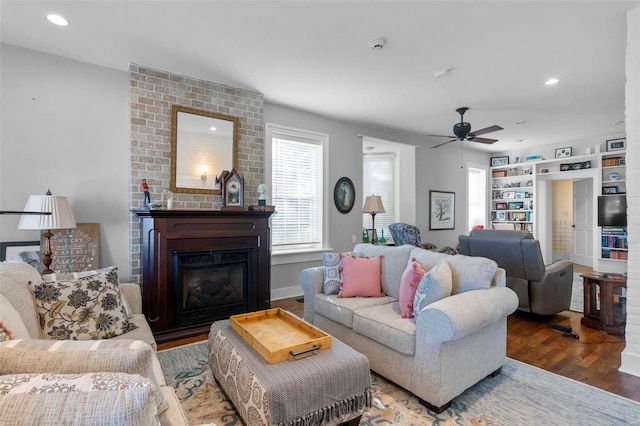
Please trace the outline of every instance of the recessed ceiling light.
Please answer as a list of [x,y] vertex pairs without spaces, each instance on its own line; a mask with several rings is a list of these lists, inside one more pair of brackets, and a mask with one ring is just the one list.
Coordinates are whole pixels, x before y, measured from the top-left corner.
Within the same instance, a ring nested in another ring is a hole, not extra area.
[[211,132],[212,131],[216,131],[217,130],[216,127],[212,126],[213,127],[210,127]]
[[515,122],[516,125],[519,125],[524,124],[528,122],[527,120],[523,120],[521,121]]
[[68,26],[69,22],[63,17],[59,15],[53,14],[49,14],[48,16],[47,14],[47,19],[52,23],[59,26]]
[[559,79],[555,77],[553,77],[549,79],[545,82],[545,85],[553,85],[558,83],[559,81]]
[[453,71],[455,69],[451,68],[445,68],[435,73],[434,76],[437,78],[441,78],[447,75]]

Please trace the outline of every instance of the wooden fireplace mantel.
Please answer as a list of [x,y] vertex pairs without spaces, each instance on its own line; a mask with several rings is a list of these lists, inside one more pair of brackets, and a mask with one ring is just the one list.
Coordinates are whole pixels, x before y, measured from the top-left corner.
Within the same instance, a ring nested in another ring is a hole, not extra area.
[[[273,212],[238,210],[132,210],[141,220],[142,265],[143,277],[143,311],[158,343],[164,342],[208,332],[212,321],[210,317],[202,323],[185,326],[180,326],[175,303],[179,295],[174,282],[174,253],[182,251],[210,251],[243,250],[251,254],[248,269],[248,301],[243,310],[248,312],[270,308],[270,278],[271,264],[269,218]],[[241,313],[220,309],[215,312],[214,320],[227,318],[231,314]]]

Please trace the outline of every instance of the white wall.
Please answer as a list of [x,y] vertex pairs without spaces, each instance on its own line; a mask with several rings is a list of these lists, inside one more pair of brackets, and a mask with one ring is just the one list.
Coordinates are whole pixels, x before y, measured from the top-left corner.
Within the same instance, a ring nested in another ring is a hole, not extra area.
[[626,74],[627,80],[625,89],[626,107],[625,118],[627,137],[627,187],[629,248],[628,267],[627,321],[625,333],[626,346],[621,356],[621,364],[620,371],[640,376],[640,228],[640,164],[640,7],[628,12],[627,26]]
[[[329,162],[330,168],[328,200],[329,208],[328,220],[329,234],[328,245],[336,251],[346,251],[353,248],[352,235],[361,240],[363,195],[362,191],[362,143],[359,135],[364,134],[370,137],[418,146],[415,157],[416,167],[416,223],[420,229],[423,242],[431,242],[439,247],[448,246],[456,247],[458,235],[468,233],[465,222],[466,210],[466,170],[459,167],[469,161],[485,164],[489,164],[489,154],[464,150],[462,160],[459,145],[454,144],[434,150],[424,147],[425,141],[423,137],[396,130],[372,128],[336,120],[277,105],[265,103],[265,122],[330,134]],[[452,191],[456,193],[456,230],[429,231],[429,207],[428,202],[429,190]],[[274,265],[271,278],[272,293],[277,298],[302,294],[298,283],[299,272],[306,267],[321,265],[319,254],[317,261],[283,265]],[[340,214],[333,204],[333,187],[339,178],[345,176],[350,177],[356,189],[355,206],[349,214]]]
[[[4,210],[22,210],[29,195],[46,192],[49,187],[54,194],[67,196],[78,222],[99,222],[101,227],[100,266],[121,265],[120,274],[124,280],[128,279],[128,217],[129,131],[128,74],[55,56],[6,45],[0,45],[2,62],[1,86],[2,98],[0,161],[0,208]],[[265,122],[322,132],[330,135],[328,212],[329,246],[335,250],[345,251],[353,248],[352,235],[360,237],[362,226],[362,158],[361,135],[419,146],[425,145],[424,137],[391,129],[378,129],[341,121],[267,103],[264,112]],[[423,241],[442,246],[457,246],[457,235],[468,233],[465,222],[466,202],[466,170],[459,167],[469,161],[488,165],[489,154],[460,149],[458,143],[434,150],[424,147],[416,148],[416,223],[420,228]],[[456,193],[456,230],[428,231],[429,206],[428,202],[429,190],[452,191]],[[299,270],[321,263],[317,261],[273,266],[272,285],[274,297],[286,297],[293,292],[300,294],[298,279]],[[332,187],[341,176],[350,176],[356,188],[355,208],[348,214],[340,214],[333,204]],[[17,231],[18,216],[0,216],[0,241],[26,241],[39,239],[37,231]]]
[[[101,266],[118,265],[121,279],[128,280],[128,205],[127,200],[129,156],[128,109],[128,77],[127,73],[7,45],[0,44],[1,71],[0,192],[0,210],[22,210],[30,194],[44,194],[49,188],[54,195],[67,196],[77,222],[100,222],[100,262]],[[39,232],[17,230],[19,216],[0,216],[0,241],[20,241],[39,240]]]

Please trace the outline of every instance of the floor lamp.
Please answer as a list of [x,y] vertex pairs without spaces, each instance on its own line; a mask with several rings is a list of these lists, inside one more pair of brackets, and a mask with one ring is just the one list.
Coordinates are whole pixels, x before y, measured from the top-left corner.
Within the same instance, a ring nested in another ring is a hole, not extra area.
[[[42,273],[45,274],[50,274],[54,272],[49,268],[53,261],[50,238],[54,235],[50,230],[77,228],[76,222],[67,200],[66,197],[58,196],[53,196],[49,190],[46,195],[31,195],[28,200],[24,210],[29,213],[22,216],[17,229],[30,230],[44,230],[45,244],[43,252],[43,261],[45,268]],[[50,213],[42,215],[33,214],[33,212]]]
[[371,195],[373,196],[366,196],[365,203],[363,209],[363,213],[367,213],[371,214],[372,218],[372,227],[373,229],[371,237],[371,243],[377,244],[378,240],[375,225],[375,215],[379,213],[385,213],[384,207],[382,203],[381,196]]

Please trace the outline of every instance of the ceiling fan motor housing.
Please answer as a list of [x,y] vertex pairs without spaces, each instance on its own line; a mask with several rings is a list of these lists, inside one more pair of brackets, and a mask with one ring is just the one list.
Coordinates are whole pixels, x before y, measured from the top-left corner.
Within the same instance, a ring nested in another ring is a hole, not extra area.
[[466,122],[462,122],[460,123],[456,123],[453,127],[453,132],[456,137],[460,140],[464,140],[471,130],[471,127],[470,123]]

